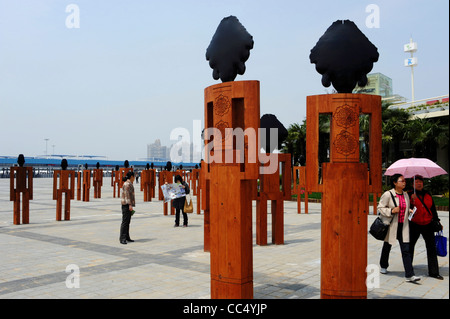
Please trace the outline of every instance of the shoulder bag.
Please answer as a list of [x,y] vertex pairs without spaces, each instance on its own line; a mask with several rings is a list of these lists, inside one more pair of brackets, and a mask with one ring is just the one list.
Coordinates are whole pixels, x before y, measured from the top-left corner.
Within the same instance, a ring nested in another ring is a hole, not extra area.
[[[383,223],[382,219],[378,216],[374,221],[371,226],[369,232],[375,239],[383,241],[386,237],[390,224],[387,224]],[[395,207],[397,207],[394,196],[393,196],[391,192],[390,193],[391,197],[394,203]],[[393,218],[392,216],[391,223]]]
[[183,208],[184,213],[192,213],[193,211],[193,205],[191,196],[189,194],[189,202],[188,204],[187,196],[186,194],[186,199],[184,205],[184,210]]

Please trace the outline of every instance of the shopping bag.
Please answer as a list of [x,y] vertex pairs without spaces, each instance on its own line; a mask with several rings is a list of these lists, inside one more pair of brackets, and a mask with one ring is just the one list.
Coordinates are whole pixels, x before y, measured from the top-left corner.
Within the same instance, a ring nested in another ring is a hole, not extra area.
[[435,241],[436,245],[437,255],[441,257],[445,257],[447,254],[447,237],[443,236],[443,232],[441,231],[435,234]]
[[188,204],[187,195],[186,198],[183,211],[185,212],[183,213],[192,213],[193,211],[193,205],[191,196],[189,196],[189,202]]

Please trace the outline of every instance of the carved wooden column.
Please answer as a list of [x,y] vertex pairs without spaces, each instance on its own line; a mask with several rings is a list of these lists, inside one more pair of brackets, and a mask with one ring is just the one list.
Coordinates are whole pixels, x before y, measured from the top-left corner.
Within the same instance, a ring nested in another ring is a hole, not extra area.
[[143,191],[143,202],[152,201],[152,197],[154,197],[155,179],[155,170],[153,169],[146,169],[141,171],[141,191]]
[[61,222],[62,218],[63,193],[65,195],[64,216],[64,220],[70,220],[70,200],[74,199],[74,195],[75,185],[74,183],[75,179],[75,171],[71,170],[66,170],[55,170],[53,177],[53,199],[57,201],[56,206],[56,220]]
[[297,196],[297,208],[298,214],[301,214],[301,195],[304,194],[304,201],[305,213],[308,214],[308,192],[306,189],[306,167],[304,166],[294,166],[293,169],[293,191]]
[[117,197],[121,198],[120,197],[120,173],[119,168],[117,165],[116,170],[112,170],[111,175],[111,185],[113,188],[113,198],[116,198],[116,187],[117,189]]
[[[381,97],[373,95],[339,93],[307,97],[307,158],[306,167],[307,189],[311,191],[322,192],[321,235],[321,298],[367,298],[366,277],[367,255],[367,218],[369,210],[368,199],[368,192],[379,192],[381,188]],[[323,184],[319,184],[318,141],[319,114],[331,114],[330,145],[330,163],[322,163],[322,172]],[[370,114],[370,142],[369,147],[370,163],[359,163],[359,120],[360,114]]]
[[22,224],[29,224],[29,200],[33,200],[33,171],[32,167],[24,167],[10,167],[10,200],[14,202],[13,222],[16,226],[20,224],[20,198],[22,193]]
[[[291,200],[291,154],[279,154],[271,154],[277,157],[278,161],[275,172],[270,172],[262,170],[259,177],[260,183],[260,187],[259,196],[256,201],[256,243],[259,245],[267,245],[267,201],[271,200],[272,233],[272,244],[284,244],[284,200]],[[267,163],[262,167],[266,170],[270,163]],[[282,167],[280,172],[280,163]],[[281,176],[281,184],[280,181],[280,174]]]
[[94,198],[101,198],[101,188],[103,184],[103,170],[98,168],[93,170],[93,180],[94,194]]
[[83,201],[88,202],[90,201],[90,195],[91,177],[91,172],[89,169],[85,169],[84,171],[83,169]]
[[[204,171],[207,188],[209,183],[209,190],[205,196],[209,193],[210,223],[211,285],[211,298],[217,299],[226,298],[253,298],[252,217],[252,201],[254,188],[259,172],[258,153],[258,132],[260,116],[259,109],[259,81],[237,81],[213,85],[205,89],[205,140],[206,148]],[[240,128],[240,134],[234,135],[236,128]],[[220,132],[220,137],[214,133],[213,128]]]

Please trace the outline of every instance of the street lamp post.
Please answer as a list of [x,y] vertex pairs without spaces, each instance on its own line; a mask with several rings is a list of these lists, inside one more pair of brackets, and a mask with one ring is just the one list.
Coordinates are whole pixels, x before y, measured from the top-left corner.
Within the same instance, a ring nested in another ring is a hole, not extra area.
[[46,147],[45,154],[47,158],[48,156],[48,142],[49,138],[45,138],[44,140],[46,141]]
[[410,67],[411,68],[411,72],[412,92],[412,99],[411,106],[415,105],[414,104],[415,99],[414,90],[414,67],[418,65],[418,61],[416,57],[413,56],[414,52],[418,51],[417,50],[417,43],[413,41],[411,37],[410,39],[410,43],[404,45],[404,52],[410,52],[411,56],[410,58],[406,59],[405,58],[404,64],[406,67]]

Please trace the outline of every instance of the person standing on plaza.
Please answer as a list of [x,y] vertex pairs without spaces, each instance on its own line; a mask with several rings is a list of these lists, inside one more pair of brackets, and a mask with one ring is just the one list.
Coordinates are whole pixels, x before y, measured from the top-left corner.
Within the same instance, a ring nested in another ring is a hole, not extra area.
[[420,280],[420,277],[416,276],[412,265],[412,258],[410,249],[409,223],[408,218],[410,211],[410,203],[408,194],[404,190],[406,183],[405,178],[401,174],[396,174],[391,177],[391,183],[392,189],[387,191],[381,196],[377,209],[384,223],[390,225],[388,232],[384,241],[380,261],[380,272],[385,274],[389,265],[388,261],[391,248],[394,243],[398,240],[400,246],[405,273],[406,281],[414,282]]
[[120,231],[120,244],[127,244],[127,242],[135,242],[130,238],[129,231],[129,227],[131,219],[133,212],[133,208],[135,205],[135,196],[133,183],[135,178],[133,171],[129,171],[124,178],[125,182],[122,188],[121,200],[122,210],[122,221]]
[[[175,218],[175,223],[174,227],[178,227],[179,226],[180,216],[180,211],[182,212],[183,216],[183,227],[187,227],[188,225],[188,218],[187,213],[184,212],[184,207],[186,199],[186,195],[181,197],[173,199],[173,207],[174,207],[176,211]],[[181,176],[180,175],[176,175],[174,181],[178,184],[180,188],[184,188],[185,193],[187,196],[190,192],[190,189],[188,184],[184,181],[183,181]]]
[[415,176],[414,185],[415,191],[413,190],[408,193],[411,199],[411,205],[416,208],[416,210],[410,222],[410,247],[411,257],[413,260],[415,245],[421,234],[426,244],[428,267],[428,276],[441,280],[444,278],[439,274],[439,267],[436,248],[434,233],[440,229],[434,229],[435,222],[442,230],[442,226],[438,222],[439,220],[436,208],[432,197],[430,193],[424,189],[424,182],[422,176]]

